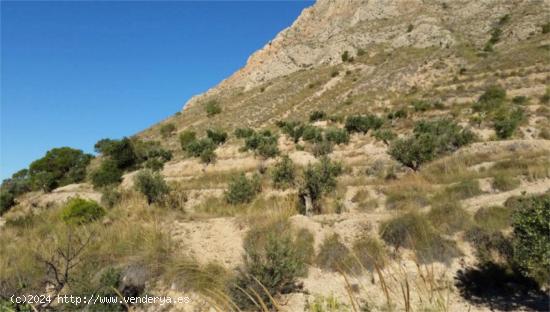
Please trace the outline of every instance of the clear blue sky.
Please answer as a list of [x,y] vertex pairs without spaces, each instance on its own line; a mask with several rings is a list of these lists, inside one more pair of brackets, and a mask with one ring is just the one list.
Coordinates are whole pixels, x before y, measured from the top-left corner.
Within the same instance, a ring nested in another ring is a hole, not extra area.
[[101,138],[118,138],[136,133],[178,111],[191,96],[205,91],[244,65],[248,56],[269,41],[280,31],[291,24],[305,7],[312,5],[310,1],[262,2],[17,2],[1,1],[1,58],[0,175],[2,179],[23,168],[53,147],[70,146],[92,152],[94,143]]

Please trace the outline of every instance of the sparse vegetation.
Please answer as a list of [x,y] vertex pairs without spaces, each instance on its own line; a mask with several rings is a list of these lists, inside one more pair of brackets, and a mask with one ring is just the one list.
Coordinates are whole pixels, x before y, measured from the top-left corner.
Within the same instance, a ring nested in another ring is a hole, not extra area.
[[321,245],[319,252],[316,258],[316,264],[321,268],[333,271],[351,271],[352,259],[350,255],[350,250],[340,241],[340,237],[336,234],[333,234],[325,239]]
[[498,173],[493,179],[492,185],[493,189],[500,191],[508,191],[512,190],[516,188],[520,185],[520,180],[517,178],[509,174],[503,173]]
[[387,252],[383,243],[379,240],[375,238],[370,236],[365,235],[361,237],[354,241],[352,250],[354,256],[359,262],[362,268],[373,271],[377,268],[383,268],[387,263],[389,261]]

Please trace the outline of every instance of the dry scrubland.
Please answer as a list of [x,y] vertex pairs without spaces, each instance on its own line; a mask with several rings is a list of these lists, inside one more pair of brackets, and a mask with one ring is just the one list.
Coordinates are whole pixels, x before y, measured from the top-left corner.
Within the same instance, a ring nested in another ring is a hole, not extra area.
[[[542,310],[548,308],[550,181],[550,27],[543,9],[549,10],[548,1],[464,1],[460,8],[453,2],[434,1],[426,4],[390,0],[379,8],[371,3],[321,1],[269,45],[251,57],[247,66],[212,90],[191,100],[184,110],[128,139],[98,141],[99,158],[89,159],[79,154],[58,178],[49,177],[40,162],[2,185],[4,206],[9,195],[17,194],[0,219],[0,301],[12,293],[22,294],[189,295],[191,305],[147,306],[117,305],[86,307],[91,310],[180,311],[447,311]],[[0,309],[81,310],[82,306],[12,306],[2,300]],[[339,41],[316,29],[317,23],[325,23]]]

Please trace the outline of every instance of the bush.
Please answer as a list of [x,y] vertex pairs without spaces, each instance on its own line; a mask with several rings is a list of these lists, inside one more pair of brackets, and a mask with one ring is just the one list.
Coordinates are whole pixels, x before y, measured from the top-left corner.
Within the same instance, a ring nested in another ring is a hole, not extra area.
[[289,136],[289,137],[293,139],[294,143],[298,143],[303,134],[304,130],[304,126],[303,123],[296,121],[288,121],[290,122],[279,121],[277,124],[279,128],[281,128],[282,132]]
[[427,216],[433,226],[440,231],[447,234],[451,234],[465,229],[471,224],[471,217],[462,207],[458,201],[442,201],[433,205]]
[[326,130],[325,135],[326,140],[327,140],[336,144],[348,144],[350,139],[348,132],[344,129],[334,128],[330,128]]
[[422,163],[433,160],[435,157],[445,153],[452,152],[463,146],[473,142],[475,138],[474,134],[468,129],[464,129],[451,121],[446,119],[440,119],[429,121],[421,121],[416,124],[413,132],[413,136],[405,139],[398,139],[392,142],[389,150],[389,154],[404,165],[417,171]]
[[425,216],[417,213],[411,212],[384,222],[380,228],[380,234],[383,240],[397,249],[401,247],[413,249],[421,262],[427,262],[440,261],[447,262],[449,258],[457,256],[459,253],[454,242],[444,239],[433,227]]
[[0,193],[0,215],[1,215],[6,212],[14,205],[15,205],[15,197],[13,193],[12,193],[7,190],[1,190]]
[[261,190],[260,177],[257,175],[255,175],[251,178],[247,178],[245,174],[243,173],[233,177],[231,180],[225,193],[225,201],[230,204],[250,203],[255,197]]
[[335,189],[337,184],[336,177],[342,173],[342,166],[338,163],[334,163],[327,157],[322,157],[318,164],[308,165],[304,172],[303,182],[299,191],[300,204],[302,208],[302,212],[306,212],[308,199],[311,200],[312,207],[311,208],[317,211],[320,211],[319,201],[324,194],[331,192]]
[[187,151],[188,145],[193,142],[196,141],[197,137],[196,136],[196,132],[191,130],[186,130],[182,132],[179,137],[181,147],[183,151]]
[[31,185],[35,189],[41,189],[47,193],[57,187],[80,182],[84,180],[86,175],[86,168],[93,157],[92,155],[86,154],[79,150],[68,147],[53,148],[47,152],[45,156],[32,162],[29,167],[28,173]]
[[130,168],[136,165],[138,161],[138,157],[134,149],[134,145],[130,139],[126,137],[122,138],[124,139],[118,140],[103,139],[97,142],[95,146],[96,150],[102,154],[102,155],[110,157],[116,163],[117,167],[123,170]]
[[140,141],[136,140],[134,143],[134,150],[137,157],[137,163],[143,163],[143,167],[157,171],[163,169],[164,163],[172,159],[172,154],[170,151],[163,149],[158,141]]
[[506,98],[506,91],[501,87],[497,85],[493,85],[488,87],[484,93],[479,97],[478,102],[474,105],[474,109],[478,111],[491,111],[496,109],[500,107],[504,102]]
[[406,118],[408,114],[406,109],[402,108],[396,111],[392,112],[391,112],[387,114],[387,118],[391,120],[396,119],[402,118]]
[[373,136],[378,140],[384,142],[384,144],[389,145],[389,142],[395,139],[397,136],[395,133],[388,129],[379,129],[373,132]]
[[541,28],[542,28],[542,33],[545,34],[550,33],[550,22],[545,23],[547,24],[543,24]]
[[323,111],[313,111],[309,116],[309,121],[311,122],[315,122],[320,120],[324,120],[327,118],[327,114]]
[[511,137],[523,119],[524,118],[524,114],[522,110],[518,108],[512,110],[502,110],[497,113],[493,119],[493,125],[496,132],[497,137],[501,139],[506,139]]
[[506,237],[499,231],[489,231],[481,227],[477,226],[469,230],[465,234],[465,239],[471,243],[472,243],[476,250],[476,257],[480,264],[495,263],[500,263],[508,267],[512,259],[513,249],[510,239]]
[[221,130],[211,129],[209,129],[205,132],[207,132],[207,137],[212,140],[214,144],[219,145],[224,144],[226,141],[228,136],[226,132]]
[[344,51],[341,56],[342,62],[348,62],[350,60],[350,56],[348,51]]
[[519,206],[513,215],[513,239],[514,259],[523,274],[535,280],[541,285],[547,285],[550,278],[550,226],[548,220],[550,220],[550,194],[546,194],[523,198],[519,201]]
[[416,112],[424,112],[428,110],[432,107],[432,105],[429,101],[423,100],[415,100],[411,102],[411,104]]
[[492,184],[493,189],[500,191],[508,191],[512,190],[516,188],[520,185],[520,180],[512,175],[500,173],[494,176]]
[[274,157],[279,154],[279,150],[277,144],[277,137],[268,130],[264,130],[263,132],[255,133],[251,136],[245,139],[245,143],[244,150],[253,150],[257,154],[263,157],[267,158]]
[[302,137],[304,141],[315,142],[321,142],[323,139],[323,134],[322,129],[311,125],[306,125],[303,130]]
[[245,257],[244,262],[244,268],[236,278],[230,291],[232,299],[240,308],[248,310],[260,308],[260,302],[264,304],[269,308],[274,307],[270,297],[284,293],[288,293],[300,288],[297,282],[297,278],[307,275],[306,259],[303,250],[313,250],[312,241],[308,241],[304,246],[304,241],[300,241],[293,232],[288,230],[290,226],[287,222],[278,222],[264,227],[256,227],[250,230],[246,236],[244,242]]
[[98,168],[91,172],[90,179],[92,184],[95,188],[99,188],[120,183],[122,179],[122,170],[118,167],[116,162],[110,159],[103,160]]
[[525,96],[515,96],[512,100],[513,103],[517,105],[524,105],[528,103],[529,102],[529,98]]
[[215,151],[216,146],[214,142],[209,138],[204,138],[202,139],[195,140],[188,144],[186,148],[187,155],[191,157],[199,157],[202,162],[208,164],[214,161],[216,156]]
[[384,244],[379,240],[369,236],[365,237],[361,237],[356,240],[353,245],[353,252],[356,258],[359,262],[362,267],[372,272],[375,268],[382,268],[386,265],[388,261],[388,256]]
[[176,126],[172,123],[168,123],[163,125],[162,125],[159,130],[160,133],[163,138],[167,138],[171,136],[175,131],[176,130]]
[[242,139],[247,138],[251,136],[255,133],[253,129],[249,128],[237,128],[234,132],[235,137]]
[[295,181],[295,171],[296,169],[292,160],[286,154],[274,167],[272,171],[272,178],[275,188],[284,189],[288,188],[293,186]]
[[13,174],[10,178],[3,180],[0,186],[0,215],[4,213],[12,207],[16,203],[15,198],[20,195],[30,191],[31,189],[31,183],[29,175],[29,171],[27,169],[23,169]]
[[319,252],[316,259],[316,263],[320,268],[329,270],[334,271],[340,271],[340,270],[348,272],[352,270],[352,263],[349,250],[344,244],[340,242],[340,238],[337,234],[333,234],[325,239],[321,245]]
[[62,220],[67,223],[74,224],[83,224],[91,222],[101,218],[105,215],[105,210],[96,202],[92,200],[87,200],[80,198],[74,198],[69,200],[62,210],[61,215]]
[[220,113],[221,113],[222,110],[220,104],[215,100],[211,100],[205,103],[205,110],[207,114],[208,117],[211,117]]
[[350,133],[360,132],[361,133],[367,133],[371,129],[375,130],[380,128],[383,124],[383,120],[375,115],[356,115],[354,116],[348,116],[346,119],[345,126],[346,130]]
[[134,178],[134,186],[137,191],[143,194],[146,198],[149,205],[156,202],[162,200],[165,195],[169,192],[169,188],[163,178],[160,174],[156,172],[154,173],[149,170],[142,170],[138,172]]

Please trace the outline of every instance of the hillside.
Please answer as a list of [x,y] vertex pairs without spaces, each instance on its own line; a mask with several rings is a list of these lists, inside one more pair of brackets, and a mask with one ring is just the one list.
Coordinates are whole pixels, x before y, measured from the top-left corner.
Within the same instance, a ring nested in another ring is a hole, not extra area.
[[[544,311],[548,306],[548,240],[521,237],[521,217],[548,220],[550,201],[550,1],[446,0],[319,0],[301,14],[295,22],[249,58],[245,66],[207,92],[191,98],[178,113],[128,139],[95,145],[102,155],[88,162],[83,183],[69,183],[46,192],[34,189],[15,198],[13,206],[0,219],[1,270],[0,275],[0,300],[10,293],[63,293],[121,295],[189,296],[191,304],[143,305],[103,305],[99,310],[172,311],[236,311],[241,310],[318,311]],[[69,214],[66,203],[76,196],[100,202],[105,211],[88,218],[88,211]],[[120,146],[126,145],[140,160],[128,166],[120,166]],[[104,165],[104,172],[118,172],[123,177],[113,185],[97,178]],[[39,309],[80,309],[82,307],[55,305],[35,305]],[[152,168],[160,173],[144,183],[143,168]],[[75,254],[74,267],[58,250]],[[72,277],[60,282],[57,270],[63,269]],[[538,230],[548,234],[547,222]]]

